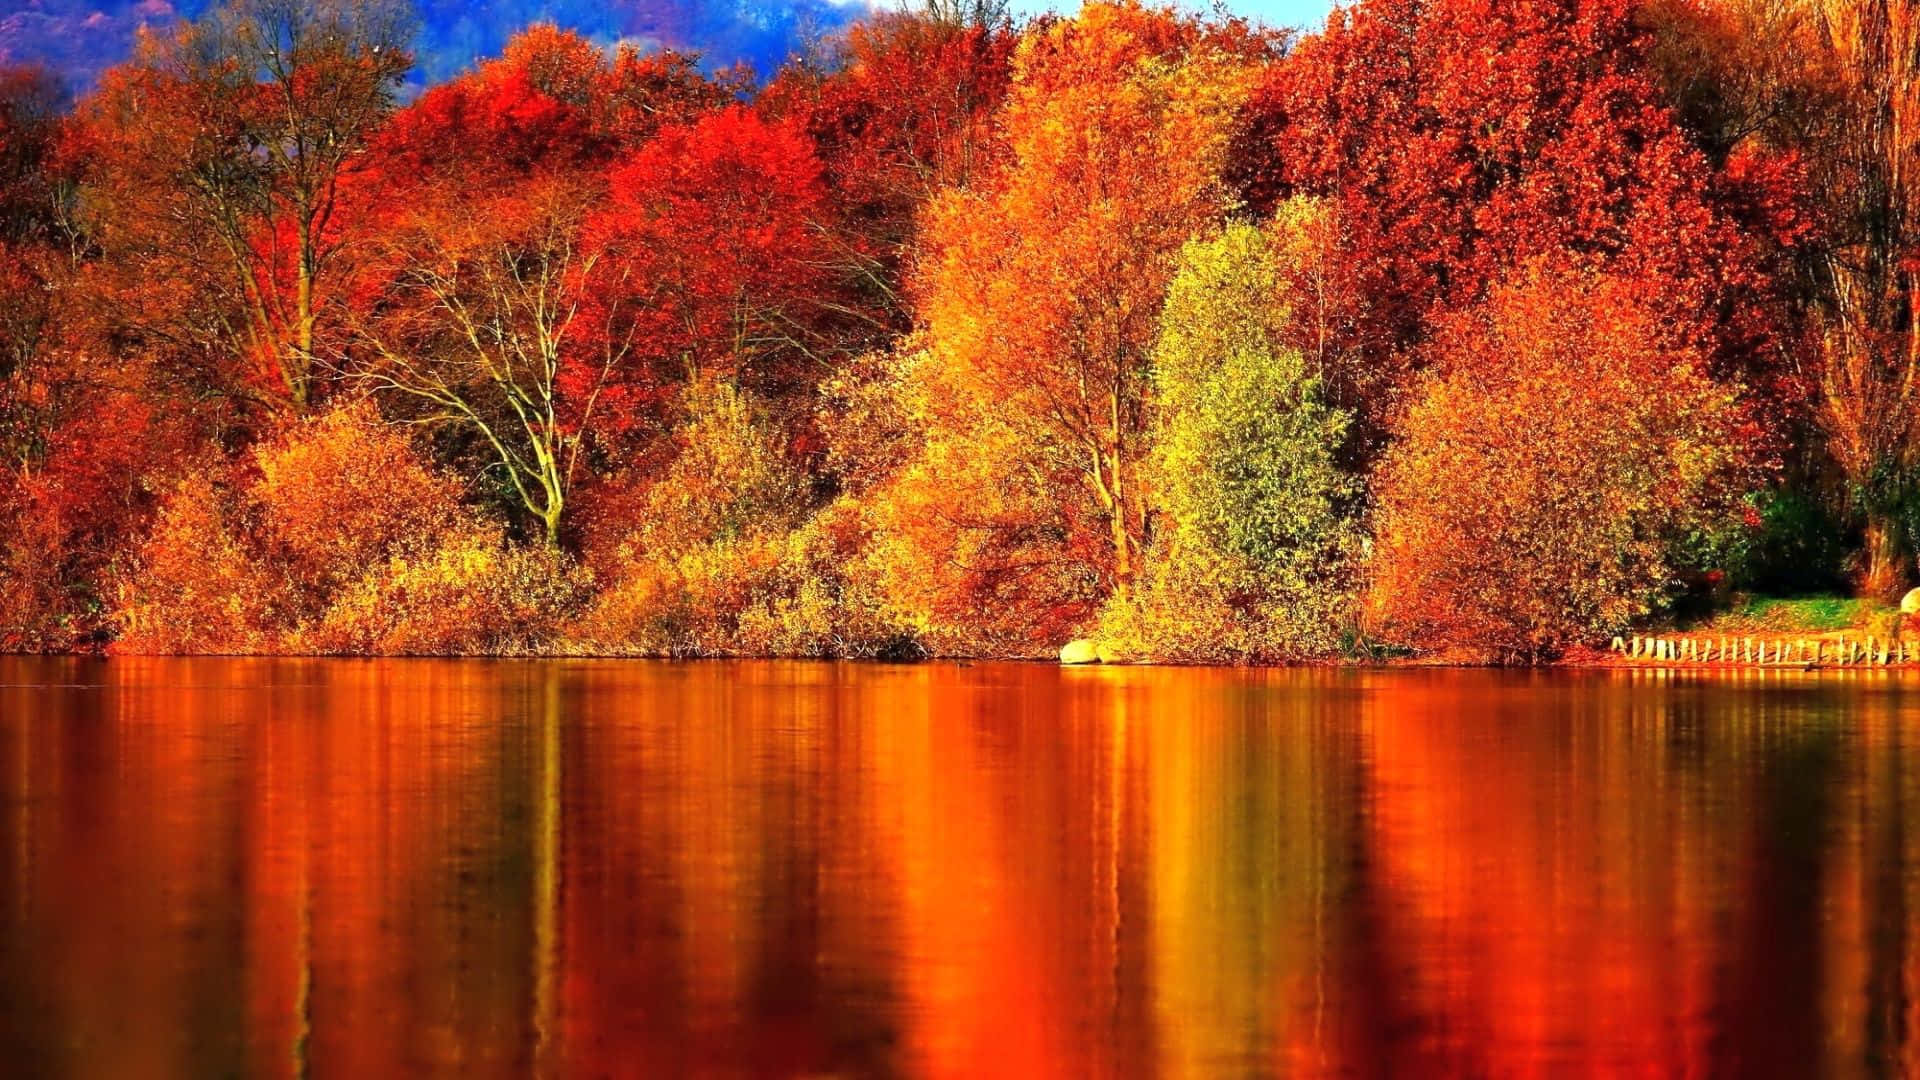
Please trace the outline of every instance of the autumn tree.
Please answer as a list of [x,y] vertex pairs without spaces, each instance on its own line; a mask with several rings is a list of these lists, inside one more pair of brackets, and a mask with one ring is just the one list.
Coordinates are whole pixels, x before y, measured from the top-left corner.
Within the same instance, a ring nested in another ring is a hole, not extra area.
[[1920,4],[1896,0],[1877,4],[1809,2],[1799,26],[1783,43],[1810,64],[1814,90],[1823,99],[1802,131],[1812,190],[1825,235],[1808,267],[1813,296],[1814,338],[1808,359],[1818,395],[1816,414],[1826,447],[1848,481],[1850,499],[1864,524],[1863,592],[1888,597],[1911,580],[1909,519],[1920,496],[1920,289],[1920,175],[1920,154],[1912,133],[1920,122]]
[[54,334],[55,303],[53,281],[61,255],[59,198],[52,160],[56,147],[59,92],[51,76],[37,68],[0,67],[0,445],[12,470],[31,470],[47,433],[39,414],[44,412],[49,343]]
[[775,397],[792,387],[809,385],[825,372],[814,345],[812,313],[828,293],[819,221],[828,213],[819,164],[805,138],[790,125],[767,121],[738,105],[685,125],[671,125],[613,167],[608,176],[606,200],[586,226],[595,259],[591,288],[597,326],[633,347],[636,359],[659,378],[675,381],[710,376],[727,378]]
[[139,367],[114,363],[89,333],[94,323],[86,285],[85,240],[73,230],[71,187],[58,147],[63,96],[52,76],[32,68],[0,68],[0,649],[68,649],[88,642],[100,629],[107,572],[130,535],[141,527],[147,507],[145,478],[178,449],[183,409],[162,410],[149,398]]
[[343,182],[365,163],[368,140],[389,114],[402,74],[409,68],[410,8],[393,0],[232,0],[172,36],[145,38],[134,61],[106,73],[99,90],[83,104],[80,135],[90,167],[91,205],[108,241],[132,258],[146,275],[214,276],[203,291],[221,332],[210,336],[239,362],[244,391],[274,404],[304,409],[313,396],[316,362],[339,315],[338,265],[348,248],[338,215]]
[[30,66],[0,66],[0,241],[15,245],[45,235],[54,220],[56,179],[53,168],[60,117],[64,108],[64,95],[55,76],[41,68]]
[[634,427],[655,382],[634,345],[655,345],[635,323],[660,280],[618,292],[639,270],[618,224],[626,167],[609,182],[608,170],[647,148],[660,127],[693,122],[719,108],[731,92],[727,84],[704,77],[684,56],[620,50],[613,58],[576,34],[537,24],[514,37],[503,54],[398,112],[376,141],[378,172],[364,178],[354,197],[383,235],[356,289],[358,337],[339,359],[342,372],[381,392],[399,414],[478,442],[480,460],[548,541],[557,543],[566,509],[597,437]]
[[666,126],[690,124],[737,101],[752,89],[751,72],[737,66],[710,74],[703,72],[695,55],[669,50],[643,52],[629,43],[622,43],[593,88],[595,126],[618,148],[635,148]]
[[512,193],[435,207],[389,237],[391,274],[378,305],[357,321],[358,339],[342,373],[373,392],[398,395],[401,414],[423,424],[455,427],[484,441],[491,467],[498,470],[518,507],[533,518],[549,544],[558,544],[562,519],[607,390],[623,372],[633,339],[622,330],[588,329],[585,319],[617,317],[617,309],[594,308],[595,315],[582,316],[598,257],[580,237],[591,196],[578,182],[552,175]]
[[1237,223],[1218,236],[1188,242],[1169,289],[1152,355],[1152,450],[1146,463],[1159,527],[1145,553],[1142,583],[1133,596],[1117,597],[1103,613],[1100,640],[1123,653],[1206,660],[1299,657],[1331,653],[1352,621],[1351,600],[1360,536],[1355,509],[1361,485],[1335,461],[1351,421],[1350,414],[1329,405],[1312,356],[1291,345],[1289,323],[1312,318],[1312,295],[1298,305],[1286,286],[1303,238],[1320,224],[1321,208],[1297,201],[1286,205],[1268,229]]
[[1598,640],[1659,609],[1676,588],[1681,544],[1720,526],[1739,487],[1740,445],[1735,390],[1712,379],[1699,330],[1672,316],[1671,299],[1635,279],[1535,263],[1492,289],[1486,301],[1448,318],[1431,344],[1431,372],[1421,379],[1398,441],[1376,478],[1375,553],[1371,565],[1371,608],[1385,633],[1420,647],[1523,661],[1552,657],[1570,645]]
[[1004,12],[988,6],[941,3],[922,10],[881,13],[853,25],[825,63],[797,62],[784,67],[757,100],[762,112],[801,123],[816,148],[834,212],[820,224],[831,230],[828,257],[846,287],[837,330],[847,351],[880,346],[911,325],[911,309],[903,278],[923,205],[942,187],[961,188],[988,172],[999,146],[992,124],[1009,85],[1016,35]]
[[1625,274],[1659,278],[1711,319],[1741,317],[1728,291],[1752,273],[1747,243],[1716,204],[1715,171],[1674,120],[1648,58],[1649,41],[1629,0],[1369,0],[1334,12],[1322,33],[1307,37],[1270,69],[1250,104],[1230,172],[1252,207],[1265,212],[1291,193],[1322,196],[1334,206],[1350,304],[1334,341],[1355,369],[1352,399],[1378,435],[1393,409],[1396,388],[1422,354],[1415,348],[1436,320],[1473,302],[1511,267],[1539,254],[1566,255]]
[[[926,358],[916,365],[936,468],[920,467],[919,482],[937,485],[926,513],[947,524],[936,557],[953,560],[937,576],[969,593],[969,578],[1017,590],[1068,570],[1022,601],[1024,607],[1084,618],[1092,599],[1127,587],[1136,573],[1149,505],[1139,469],[1144,454],[1148,360],[1162,298],[1181,244],[1220,215],[1228,202],[1218,175],[1248,65],[1236,44],[1185,15],[1128,4],[1091,4],[1075,18],[1032,31],[1021,43],[1002,124],[1008,142],[1006,166],[991,180],[940,194],[928,211],[927,256],[919,286]],[[1056,623],[1053,617],[1032,620],[1041,633]],[[1006,518],[992,508],[1025,508]]]
[[1667,0],[1650,8],[1665,79],[1682,116],[1705,146],[1735,163],[1771,165],[1776,214],[1746,223],[1749,234],[1775,243],[1787,265],[1773,271],[1800,321],[1775,335],[1774,346],[1791,358],[1809,421],[1796,449],[1807,461],[1802,482],[1851,521],[1862,541],[1858,585],[1869,595],[1889,597],[1911,578],[1920,435],[1914,422],[1920,339],[1915,333],[1912,255],[1917,239],[1911,128],[1920,116],[1920,9],[1909,3],[1853,4],[1800,0]]
[[350,350],[342,369],[369,386],[425,408],[413,418],[477,435],[515,502],[554,543],[589,453],[646,436],[666,418],[669,389],[706,374],[769,387],[810,377],[804,314],[818,276],[813,221],[822,200],[817,167],[804,140],[737,107],[685,126],[669,126],[602,176],[575,167],[513,168],[509,184],[476,180],[424,189],[418,212],[394,229],[383,261],[391,276],[372,290],[358,350]]
[[605,169],[619,154],[638,148],[663,126],[689,123],[728,104],[737,88],[732,82],[702,75],[693,58],[670,50],[644,54],[625,44],[612,56],[576,33],[537,23],[514,35],[499,57],[485,60],[454,80],[433,87],[394,114],[372,145],[377,180],[368,185],[369,212],[380,213],[383,201],[406,198],[406,193],[433,185],[504,186],[540,171],[563,169],[591,172]]

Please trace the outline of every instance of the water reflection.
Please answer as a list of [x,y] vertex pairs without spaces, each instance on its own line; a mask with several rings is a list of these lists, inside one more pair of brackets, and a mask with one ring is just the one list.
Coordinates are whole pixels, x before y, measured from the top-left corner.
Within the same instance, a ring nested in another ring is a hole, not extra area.
[[975,666],[6,659],[0,675],[0,1062],[33,1076],[744,1075],[1130,1075],[1679,1072],[1890,1074],[1915,1069],[1917,886],[1915,692],[1897,676],[1288,672]]

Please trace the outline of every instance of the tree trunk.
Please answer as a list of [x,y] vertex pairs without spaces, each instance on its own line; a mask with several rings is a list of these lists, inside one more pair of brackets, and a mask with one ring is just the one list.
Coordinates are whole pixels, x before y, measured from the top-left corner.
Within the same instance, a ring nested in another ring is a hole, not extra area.
[[1112,541],[1114,545],[1114,572],[1115,593],[1124,603],[1129,597],[1135,573],[1132,533],[1129,528],[1127,496],[1119,453],[1116,449],[1109,457],[1109,471],[1112,495],[1109,519]]
[[1882,599],[1892,599],[1906,586],[1909,577],[1899,529],[1896,523],[1882,513],[1869,512],[1865,528],[1864,560],[1859,588],[1864,596]]
[[556,494],[538,513],[544,527],[545,539],[548,546],[555,549],[560,548],[560,531],[563,502]]
[[311,238],[303,225],[301,258],[296,286],[296,353],[292,360],[294,376],[290,389],[297,411],[305,412],[310,403],[314,327],[313,288],[315,272],[311,248]]

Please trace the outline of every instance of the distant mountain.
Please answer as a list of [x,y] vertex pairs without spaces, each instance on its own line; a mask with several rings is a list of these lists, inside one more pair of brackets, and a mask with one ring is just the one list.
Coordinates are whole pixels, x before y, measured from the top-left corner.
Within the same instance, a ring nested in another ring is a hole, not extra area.
[[[866,0],[784,0],[772,3],[749,0],[416,0],[421,21],[413,83],[424,86],[450,78],[479,57],[497,54],[512,33],[533,22],[551,21],[609,45],[619,41],[698,52],[712,68],[746,61],[764,76],[810,38],[841,29],[871,10]],[[76,92],[89,88],[103,70],[129,56],[141,26],[162,30],[213,5],[205,0],[0,0],[0,63],[41,63],[64,77]]]

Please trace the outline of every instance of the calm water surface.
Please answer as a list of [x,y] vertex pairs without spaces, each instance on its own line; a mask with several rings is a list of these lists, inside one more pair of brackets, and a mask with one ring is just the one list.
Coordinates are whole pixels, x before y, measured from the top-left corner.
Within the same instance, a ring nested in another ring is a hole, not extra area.
[[32,1077],[890,1075],[1901,1074],[1920,1067],[1920,682],[1879,674],[1714,678],[1653,673],[1318,672],[720,663],[0,659],[0,1074]]

